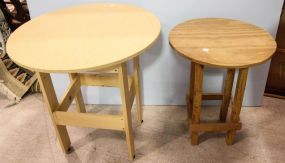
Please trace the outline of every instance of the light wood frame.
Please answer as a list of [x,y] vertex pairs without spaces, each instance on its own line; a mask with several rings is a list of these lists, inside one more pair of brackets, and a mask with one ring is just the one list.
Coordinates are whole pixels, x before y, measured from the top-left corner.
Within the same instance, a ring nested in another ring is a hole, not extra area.
[[[96,74],[85,74],[73,73],[69,74],[70,79],[70,83],[61,101],[58,102],[52,82],[50,74],[48,73],[36,72],[47,107],[50,116],[54,127],[55,128],[57,137],[62,149],[65,153],[69,153],[71,142],[66,127],[68,125],[80,127],[84,127],[106,129],[125,131],[128,150],[129,159],[133,160],[135,156],[134,142],[132,132],[132,128],[131,109],[135,98],[136,98],[137,118],[138,123],[141,124],[143,120],[140,91],[139,64],[139,57],[135,57],[133,60],[134,70],[133,76],[128,75],[127,62],[124,62],[117,66],[116,71],[107,70]],[[81,85],[88,86],[97,86],[118,87],[120,88],[122,103],[122,113],[118,115],[103,115],[87,113],[86,112],[81,91]],[[74,99],[76,102],[77,112],[67,112]]]
[[[226,122],[228,112],[228,108],[231,100],[232,88],[234,80],[235,74],[235,69],[233,68],[228,69],[227,74],[225,80],[225,84],[223,93],[203,93],[202,89],[204,66],[198,63],[192,62],[191,67],[190,81],[189,94],[186,98],[188,115],[189,119],[189,126],[190,140],[192,145],[197,145],[199,141],[198,136],[199,132],[212,131],[227,131],[226,143],[229,145],[233,144],[236,131],[241,129],[242,125],[239,117],[241,109],[245,89],[247,78],[248,68],[240,68],[234,97],[233,102],[230,120]],[[200,119],[201,107],[202,100],[222,100],[222,103],[220,113],[220,123],[200,123]]]

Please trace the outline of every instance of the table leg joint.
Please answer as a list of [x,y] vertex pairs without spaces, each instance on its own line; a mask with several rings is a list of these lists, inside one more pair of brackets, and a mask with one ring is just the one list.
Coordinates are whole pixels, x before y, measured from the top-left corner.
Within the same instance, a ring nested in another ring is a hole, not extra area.
[[81,87],[79,78],[74,78],[76,79],[72,80],[63,97],[59,105],[56,109],[56,111],[67,111],[69,107],[74,99],[76,95],[80,89],[80,87]]

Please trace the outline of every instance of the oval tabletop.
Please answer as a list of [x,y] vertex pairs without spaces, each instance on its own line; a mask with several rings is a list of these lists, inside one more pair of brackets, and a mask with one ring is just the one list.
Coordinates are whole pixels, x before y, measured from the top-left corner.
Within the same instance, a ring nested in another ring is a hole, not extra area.
[[271,58],[276,49],[276,43],[270,34],[264,30],[256,26],[236,20],[217,18],[205,18],[201,19],[196,19],[184,22],[178,25],[171,31],[169,36],[170,44],[179,54],[198,63],[217,67],[236,68],[248,67],[254,65],[262,63]]
[[160,23],[158,19],[149,12],[141,8],[125,4],[98,3],[94,4],[87,4],[66,8],[37,17],[26,23],[16,30],[10,37],[7,44],[7,51],[11,59],[21,66],[35,71],[46,72],[73,72],[86,71],[106,68],[110,66],[114,66],[138,55],[152,44],[160,34]]

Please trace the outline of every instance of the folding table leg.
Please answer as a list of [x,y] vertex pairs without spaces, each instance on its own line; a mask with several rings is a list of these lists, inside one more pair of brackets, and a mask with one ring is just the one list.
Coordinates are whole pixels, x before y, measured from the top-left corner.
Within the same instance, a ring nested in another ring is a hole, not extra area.
[[227,75],[225,80],[225,84],[223,94],[223,101],[221,106],[220,115],[220,120],[221,122],[225,122],[227,117],[228,110],[231,98],[232,93],[232,89],[235,75],[235,69],[228,69],[227,71]]
[[134,69],[134,77],[135,87],[136,99],[136,103],[137,119],[137,123],[140,124],[143,122],[143,114],[142,107],[141,96],[140,79],[140,71],[139,56],[138,56],[133,59]]
[[51,74],[45,73],[40,73],[38,72],[36,73],[39,81],[43,96],[44,96],[45,102],[47,106],[48,111],[54,127],[55,129],[58,140],[61,146],[63,151],[66,153],[68,153],[70,149],[69,148],[71,143],[70,140],[66,127],[67,126],[57,125],[53,115],[53,112],[57,110],[54,109],[58,108],[59,104],[57,99],[50,75]]
[[[77,112],[84,113],[86,113],[85,105],[83,99],[82,93],[81,92],[81,88],[77,93],[75,97],[76,104],[77,108]],[[75,80],[78,76],[79,78],[78,74],[72,73],[73,74],[69,74],[70,80],[70,81]]]
[[127,66],[126,62],[125,62],[121,64],[119,68],[119,82],[121,95],[122,103],[122,111],[125,123],[125,128],[124,128],[126,136],[126,139],[128,147],[128,155],[130,159],[134,159],[135,155],[134,146],[134,142],[132,132],[132,125],[130,99],[129,91],[128,86],[128,77]]
[[[240,119],[239,118],[240,113],[243,100],[244,93],[247,79],[248,72],[248,68],[242,68],[239,70],[239,74],[237,83],[236,88],[235,95],[233,103],[231,117],[230,122],[233,123],[238,123]],[[233,144],[234,138],[236,131],[237,130],[229,130],[227,133],[226,143],[229,145]]]
[[[199,124],[200,122],[200,117],[202,98],[202,93],[203,77],[203,73],[204,69],[203,65],[202,65],[195,63],[194,81],[194,85],[193,102],[193,107],[192,120],[192,124]],[[193,145],[197,145],[198,143],[198,134],[200,134],[196,131],[191,131],[191,144]],[[193,62],[192,63],[193,65]]]

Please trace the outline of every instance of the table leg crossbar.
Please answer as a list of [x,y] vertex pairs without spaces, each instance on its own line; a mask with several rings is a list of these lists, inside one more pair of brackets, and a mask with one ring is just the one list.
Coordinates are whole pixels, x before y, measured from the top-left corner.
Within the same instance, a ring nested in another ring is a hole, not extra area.
[[124,120],[123,116],[119,115],[107,115],[89,114],[83,113],[67,112],[57,111],[53,113],[53,114],[55,121],[58,125],[62,125],[64,126],[68,125],[72,126],[81,127],[95,128],[104,129],[119,130],[123,131],[124,129]]
[[[136,98],[137,118],[138,124],[142,123],[142,117],[139,76],[139,60],[137,56],[134,60],[134,75],[132,76],[128,75],[126,62],[120,64],[117,69],[118,73],[108,74],[69,74],[70,78],[70,83],[61,101],[58,103],[50,75],[51,74],[38,72],[37,74],[40,85],[42,89],[43,95],[46,102],[51,119],[61,146],[64,152],[68,152],[71,143],[66,127],[68,125],[80,127],[84,127],[106,129],[125,131],[128,148],[129,159],[133,159],[135,155],[134,148],[134,144],[132,132],[131,108]],[[116,87],[120,87],[122,103],[122,113],[119,115],[105,115],[86,113],[85,107],[81,91],[81,86],[97,86]],[[67,112],[74,99],[76,102],[77,108],[77,112]]]
[[[192,145],[198,145],[198,136],[199,132],[218,131],[227,131],[226,143],[229,145],[233,144],[234,138],[236,131],[241,129],[242,125],[239,121],[239,117],[245,88],[248,70],[248,68],[243,68],[239,69],[239,72],[235,94],[233,101],[231,116],[229,122],[226,122],[228,111],[229,105],[231,100],[232,88],[234,80],[235,73],[235,69],[228,69],[223,93],[202,93],[203,74],[204,70],[204,66],[197,63],[192,62],[191,66],[190,85],[189,96],[188,94],[186,98],[189,123],[189,127],[190,137]],[[202,100],[222,100],[222,103],[220,113],[220,123],[200,123],[200,118],[201,106]]]

